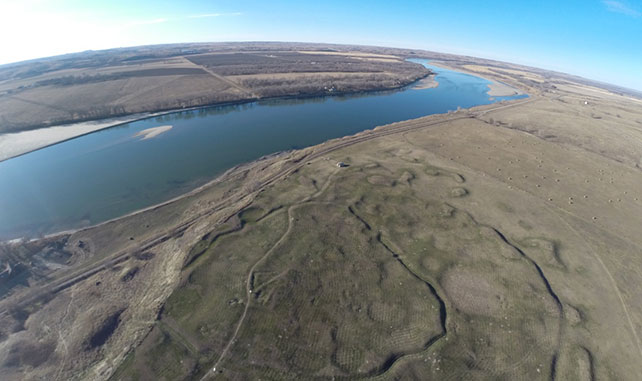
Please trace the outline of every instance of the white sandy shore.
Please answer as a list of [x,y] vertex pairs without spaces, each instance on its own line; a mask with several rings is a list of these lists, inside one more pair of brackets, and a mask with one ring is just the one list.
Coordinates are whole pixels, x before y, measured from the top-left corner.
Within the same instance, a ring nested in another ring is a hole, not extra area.
[[487,86],[489,87],[488,95],[493,96],[511,96],[520,94],[520,92],[514,88],[503,83],[499,82],[493,82]]
[[78,123],[38,129],[14,133],[0,134],[0,161],[14,157],[67,140],[96,131],[140,119],[140,118],[150,116],[150,114],[136,114],[125,117],[105,119],[103,120]]
[[489,89],[486,93],[490,96],[509,96],[523,94],[523,92],[515,88],[503,83],[499,82],[480,73],[468,70],[461,68],[455,68],[450,66],[443,62],[439,62],[431,61],[430,64],[439,67],[459,72],[470,74],[478,77],[483,78],[491,82],[492,83],[488,85]]
[[145,140],[153,138],[165,132],[170,130],[173,126],[169,125],[165,125],[163,126],[162,126],[150,128],[140,131],[134,135],[134,137],[138,137],[142,136],[141,140]]
[[439,84],[435,79],[436,75],[431,75],[427,77],[418,81],[416,85],[412,87],[412,89],[417,90],[435,88],[439,86]]

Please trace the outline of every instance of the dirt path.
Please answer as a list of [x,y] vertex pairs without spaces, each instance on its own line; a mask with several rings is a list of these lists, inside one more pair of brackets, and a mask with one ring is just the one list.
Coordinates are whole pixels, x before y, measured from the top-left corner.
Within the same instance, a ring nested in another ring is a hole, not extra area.
[[[67,362],[69,355],[68,347],[66,339],[62,329],[58,329],[58,333],[59,339],[62,344],[64,348],[64,353],[60,362],[59,367],[54,380],[59,380],[62,373]],[[70,313],[70,309],[74,301],[75,292],[73,286],[70,291],[70,299],[66,309],[65,313],[61,319],[61,323],[65,324],[64,323]]]
[[[254,290],[252,288],[252,281],[255,270],[269,255],[273,253],[276,248],[288,237],[294,225],[295,220],[292,215],[292,210],[295,208],[307,203],[321,194],[327,189],[331,182],[331,180],[338,171],[334,170],[328,177],[323,187],[313,194],[305,198],[301,201],[292,205],[287,209],[288,219],[288,227],[284,233],[280,238],[262,257],[258,259],[250,269],[246,278],[246,301],[244,310],[238,321],[234,332],[228,343],[211,369],[211,373],[214,373],[229,351],[236,338],[245,319],[250,306],[252,294]],[[210,376],[210,372],[207,372],[200,380],[205,380]]]
[[287,212],[288,216],[288,228],[277,242],[257,261],[254,264],[250,269],[246,278],[246,301],[244,310],[236,325],[234,332],[218,359],[213,366],[210,372],[206,373],[200,380],[204,380],[210,377],[210,373],[215,373],[217,368],[223,360],[236,339],[239,332],[247,315],[250,305],[253,291],[251,285],[253,275],[257,266],[263,262],[286,238],[290,233],[292,229],[294,219],[291,214],[292,209],[299,205],[296,204],[289,207]]
[[[630,313],[622,294],[619,289],[617,283],[600,256],[597,252],[587,245],[586,240],[580,240],[586,249],[594,258],[597,261],[608,277],[614,292],[617,296],[623,309],[632,333],[641,359],[642,359],[642,348],[639,337],[635,328],[635,326],[631,318]],[[583,236],[569,223],[565,219],[558,215],[559,219],[572,231],[579,237]],[[560,210],[576,218],[580,218],[573,214],[562,209]],[[598,227],[598,229],[603,230],[602,228]]]
[[240,85],[236,82],[214,72],[205,66],[199,65],[189,60],[184,57],[182,57],[185,63],[201,69],[205,71],[216,79],[221,81],[238,90],[242,93],[246,95],[250,98],[259,98],[258,95],[246,88]]

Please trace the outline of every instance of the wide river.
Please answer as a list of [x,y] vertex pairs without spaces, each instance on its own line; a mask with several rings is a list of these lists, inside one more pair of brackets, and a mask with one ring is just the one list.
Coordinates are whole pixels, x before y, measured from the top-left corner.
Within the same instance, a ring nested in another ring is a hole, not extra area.
[[[489,80],[429,65],[426,60],[414,60],[435,71],[439,87],[430,89],[414,89],[412,85],[396,91],[316,98],[267,100],[237,105],[209,107],[191,111],[183,111],[137,121],[103,130],[20,156],[0,163],[0,239],[39,235],[95,224],[165,201],[203,184],[231,167],[275,152],[314,145],[330,139],[353,134],[380,125],[403,120],[525,96],[491,97],[487,94]],[[156,136],[145,139],[138,132],[159,126],[173,126]]]

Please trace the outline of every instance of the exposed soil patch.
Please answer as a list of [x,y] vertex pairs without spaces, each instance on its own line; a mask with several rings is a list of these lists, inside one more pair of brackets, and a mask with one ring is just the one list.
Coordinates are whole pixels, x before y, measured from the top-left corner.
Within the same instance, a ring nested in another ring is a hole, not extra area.
[[482,275],[466,270],[459,270],[455,269],[445,273],[441,281],[441,283],[449,299],[461,311],[472,314],[492,316],[499,314],[501,310],[502,302],[506,297],[501,285],[495,284]]
[[97,331],[89,338],[88,343],[88,349],[94,349],[100,347],[105,344],[118,327],[120,323],[120,317],[123,311],[123,309],[112,314],[105,319],[98,327]]
[[457,188],[452,188],[450,192],[450,196],[453,197],[457,198],[466,196],[468,193],[467,189],[462,187],[455,187]]
[[55,350],[56,346],[55,342],[51,341],[41,343],[26,341],[26,340],[14,344],[9,353],[3,365],[7,367],[20,367],[24,366],[37,367],[49,360]]
[[396,182],[395,180],[384,176],[376,175],[372,175],[374,176],[369,176],[367,180],[370,184],[377,185],[389,186],[393,186],[397,183]]
[[133,279],[139,271],[139,267],[134,267],[126,271],[124,275],[122,275],[121,280],[123,282],[127,282]]

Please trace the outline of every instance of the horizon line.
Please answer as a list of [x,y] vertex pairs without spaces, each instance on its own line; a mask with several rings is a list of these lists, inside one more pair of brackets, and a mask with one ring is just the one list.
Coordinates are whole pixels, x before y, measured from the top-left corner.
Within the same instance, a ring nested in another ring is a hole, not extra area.
[[[527,68],[547,71],[553,73],[565,75],[574,77],[594,82],[598,84],[613,86],[622,90],[634,92],[637,96],[642,98],[642,89],[638,89],[600,80],[590,78],[577,74],[570,73],[558,70],[548,69],[521,63],[501,60],[493,58],[448,52],[429,50],[425,48],[409,47],[402,47],[368,44],[342,43],[307,41],[264,40],[225,40],[217,41],[208,41],[177,42],[167,43],[157,43],[138,45],[119,46],[101,49],[89,49],[64,53],[48,56],[37,57],[23,60],[4,63],[0,63],[0,70],[6,66],[18,65],[41,60],[52,59],[65,56],[82,54],[92,52],[104,52],[112,50],[160,46],[183,45],[229,44],[230,43],[246,44],[257,43],[277,43],[330,45],[364,47],[385,48],[405,50],[418,50],[430,53],[435,53],[463,57],[467,57],[521,66]],[[202,17],[208,17],[209,15]]]

